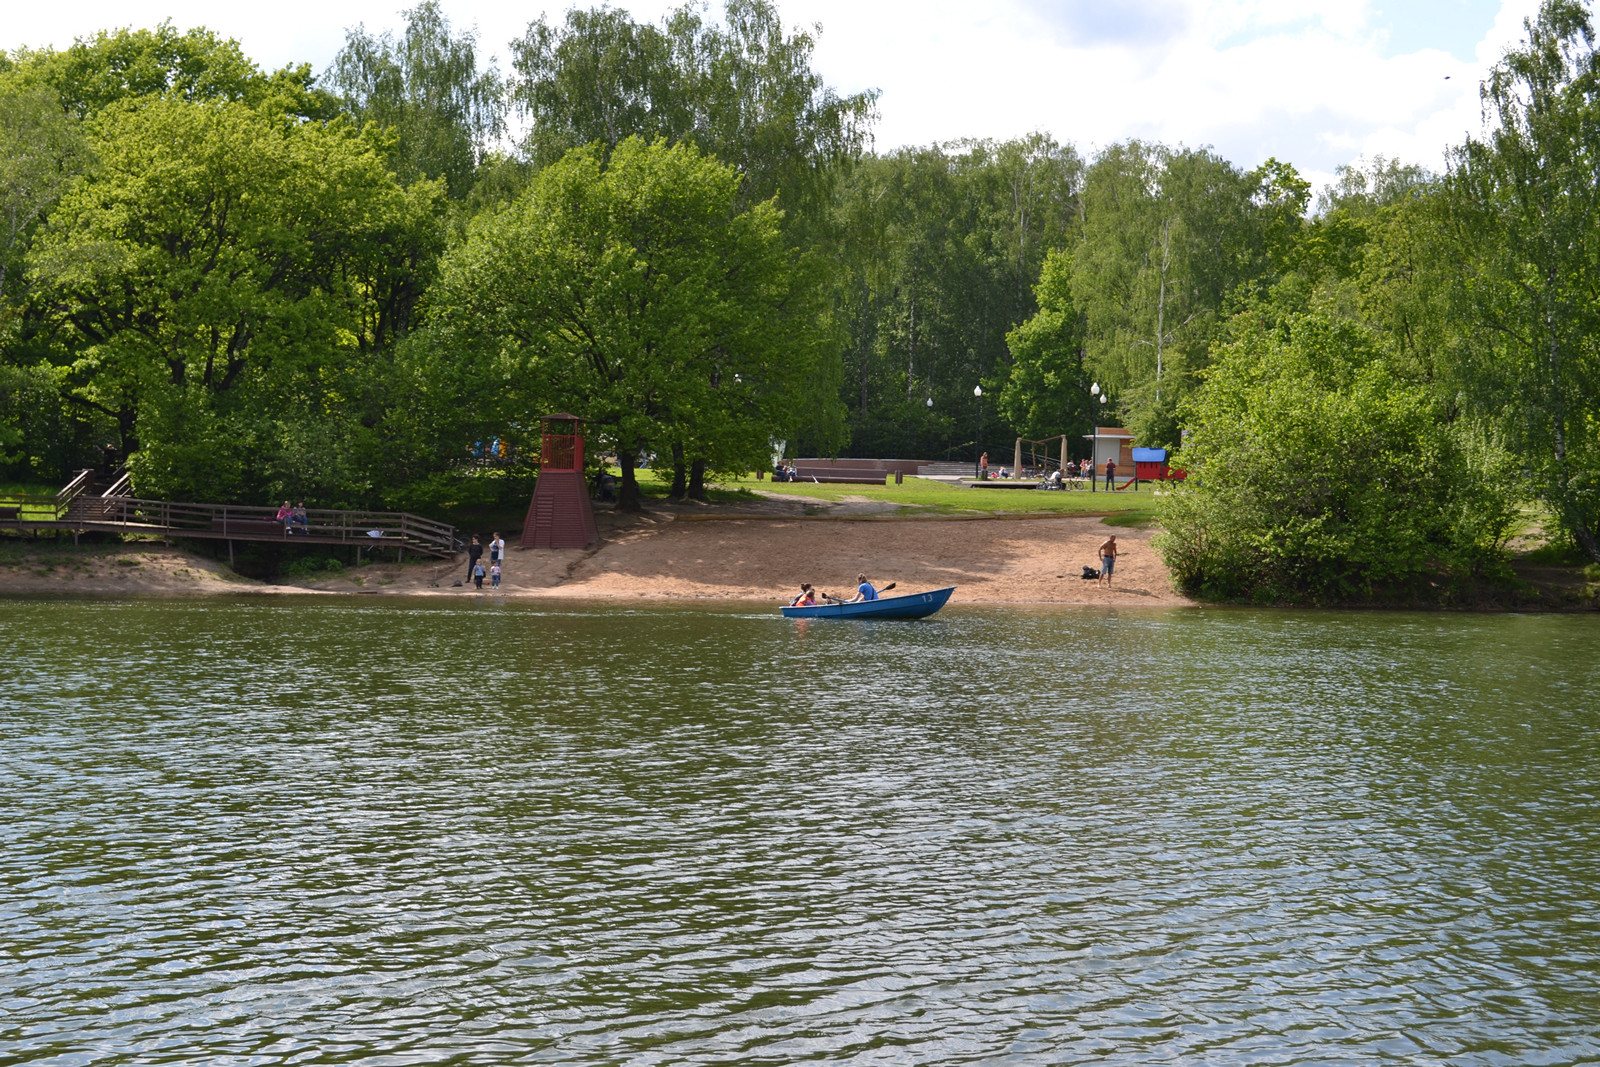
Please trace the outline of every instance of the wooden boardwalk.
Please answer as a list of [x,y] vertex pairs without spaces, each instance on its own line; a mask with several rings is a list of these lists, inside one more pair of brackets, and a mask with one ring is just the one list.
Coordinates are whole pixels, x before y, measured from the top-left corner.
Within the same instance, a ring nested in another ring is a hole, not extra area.
[[147,500],[127,495],[128,483],[125,474],[102,492],[95,492],[93,471],[82,471],[57,494],[14,497],[0,502],[0,529],[40,530],[129,533],[161,537],[227,541],[232,542],[269,542],[347,546],[358,549],[395,549],[402,560],[406,551],[447,559],[462,548],[454,527],[408,513],[307,509],[308,525],[288,528],[276,519],[276,508]]

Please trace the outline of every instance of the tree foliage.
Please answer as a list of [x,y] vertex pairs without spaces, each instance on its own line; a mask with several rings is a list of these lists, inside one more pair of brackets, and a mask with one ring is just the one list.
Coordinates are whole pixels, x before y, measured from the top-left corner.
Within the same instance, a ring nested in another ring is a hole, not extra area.
[[361,424],[357,411],[375,360],[409,324],[410,307],[423,280],[417,271],[437,239],[431,185],[401,190],[370,143],[347,124],[298,123],[233,102],[194,103],[171,97],[148,97],[107,107],[96,120],[97,167],[66,193],[29,256],[41,299],[56,322],[69,400],[113,418],[141,490],[194,499],[233,500],[296,485],[338,494],[340,449],[304,455],[303,442]]
[[86,119],[117,102],[144,96],[166,96],[187,101],[231,101],[278,110],[306,118],[331,118],[337,108],[332,96],[317,88],[308,63],[290,66],[266,75],[245,55],[236,40],[222,38],[202,26],[180,33],[166,20],[153,29],[101,31],[61,51],[20,49],[9,58],[20,80],[50,87],[70,114]]
[[769,0],[727,0],[722,23],[707,21],[694,5],[675,10],[660,26],[637,23],[615,8],[571,9],[559,28],[540,17],[514,45],[512,98],[530,123],[524,150],[537,165],[548,165],[576,146],[598,144],[602,159],[627,137],[687,141],[737,169],[744,179],[738,195],[745,206],[777,196],[785,208],[785,225],[796,238],[802,229],[812,236],[826,212],[839,166],[854,160],[863,149],[874,112],[876,92],[839,96],[812,67],[815,38],[805,32],[787,32]]
[[1464,261],[1458,290],[1468,312],[1481,327],[1463,353],[1458,376],[1473,407],[1498,421],[1531,474],[1535,489],[1586,553],[1600,563],[1600,182],[1600,59],[1587,9],[1573,0],[1545,0],[1537,18],[1526,23],[1527,41],[1504,57],[1483,87],[1484,108],[1492,125],[1483,139],[1470,139],[1454,155],[1448,181],[1447,216]]
[[1176,403],[1192,388],[1216,338],[1228,296],[1238,288],[1258,285],[1296,242],[1310,187],[1290,168],[1272,159],[1253,172],[1243,171],[1208,150],[1175,149],[1132,141],[1107,148],[1087,171],[1083,195],[1083,238],[1073,257],[1073,298],[1085,317],[1087,366],[1109,390],[1115,407],[1142,442],[1152,445],[1177,444]]
[[328,81],[341,92],[347,110],[360,121],[394,130],[395,141],[390,157],[401,180],[441,179],[452,197],[466,197],[474,184],[476,171],[503,130],[503,82],[492,64],[480,71],[473,33],[453,33],[436,0],[426,0],[404,14],[408,23],[398,39],[387,32],[374,35],[361,26],[346,32],[346,43],[333,60]]
[[1072,266],[1070,252],[1056,252],[1046,260],[1036,292],[1038,311],[1006,336],[1013,362],[1005,386],[997,401],[997,411],[1021,435],[1035,440],[1068,432],[1082,425],[1092,425],[1100,413],[1089,389],[1091,383],[1083,363],[1083,317],[1073,303],[1071,291]]
[[1357,323],[1319,315],[1288,316],[1272,324],[1251,313],[1234,321],[1235,336],[1220,346],[1184,416],[1189,437],[1178,458],[1190,477],[1162,499],[1160,548],[1180,587],[1205,598],[1324,602],[1361,598],[1405,588],[1431,573],[1464,577],[1480,572],[1496,559],[1514,517],[1510,472],[1500,451],[1466,424],[1443,421],[1438,399],[1427,387],[1406,381],[1385,362],[1381,337]]
[[525,433],[541,409],[582,412],[601,441],[614,449],[623,470],[623,506],[638,506],[635,466],[646,455],[676,452],[705,469],[742,470],[767,461],[772,440],[805,416],[807,408],[829,403],[826,375],[818,289],[781,240],[777,208],[769,201],[738,209],[739,174],[689,145],[628,138],[603,161],[597,148],[578,148],[539,174],[530,188],[509,210],[478,221],[465,244],[448,255],[433,305],[438,334],[467,356],[484,380],[504,388],[506,418],[522,418]]
[[1035,311],[1033,289],[1048,253],[1067,244],[1077,231],[1082,163],[1073,149],[1044,135],[1006,142],[972,141],[869,157],[851,170],[840,191],[837,208],[839,317],[845,336],[843,398],[850,413],[851,449],[862,456],[891,454],[975,457],[981,450],[973,435],[984,429],[1009,449],[1006,425],[991,412],[984,427],[974,386],[997,391],[1009,379],[1011,354],[1006,335]]

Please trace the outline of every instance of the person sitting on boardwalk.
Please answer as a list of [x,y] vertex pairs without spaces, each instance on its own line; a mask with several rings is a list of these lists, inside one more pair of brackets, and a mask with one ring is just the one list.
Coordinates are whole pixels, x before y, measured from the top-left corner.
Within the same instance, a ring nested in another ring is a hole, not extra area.
[[291,524],[299,527],[302,535],[310,535],[308,512],[303,501],[296,503],[291,515]]
[[292,534],[292,520],[293,510],[289,501],[285,500],[280,506],[276,514],[276,521],[283,525],[285,535]]
[[791,607],[804,606],[815,606],[816,600],[812,587],[809,583],[802,583],[800,587],[800,592],[791,602]]
[[858,593],[848,603],[868,602],[879,600],[878,592],[868,580],[866,574],[858,574]]

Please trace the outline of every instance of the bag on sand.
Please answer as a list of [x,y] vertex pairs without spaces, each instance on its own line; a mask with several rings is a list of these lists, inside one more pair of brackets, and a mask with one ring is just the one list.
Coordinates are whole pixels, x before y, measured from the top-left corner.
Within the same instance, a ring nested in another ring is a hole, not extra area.
[[1084,565],[1081,572],[1080,580],[1096,580],[1102,575],[1099,569]]

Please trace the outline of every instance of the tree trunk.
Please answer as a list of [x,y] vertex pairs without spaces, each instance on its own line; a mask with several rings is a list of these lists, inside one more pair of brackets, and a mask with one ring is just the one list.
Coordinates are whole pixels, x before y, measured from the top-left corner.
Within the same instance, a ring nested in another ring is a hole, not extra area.
[[676,441],[672,446],[673,468],[673,479],[669,492],[669,498],[675,500],[682,500],[686,493],[686,471],[683,444]]
[[630,449],[619,448],[615,451],[622,475],[617,506],[618,510],[636,512],[643,511],[642,497],[636,477],[635,468],[637,453]]
[[689,498],[701,502],[708,502],[705,482],[706,462],[702,459],[697,459],[692,462],[688,493]]
[[1587,524],[1580,520],[1574,520],[1569,523],[1572,533],[1580,548],[1596,563],[1600,563],[1600,542],[1595,533]]

